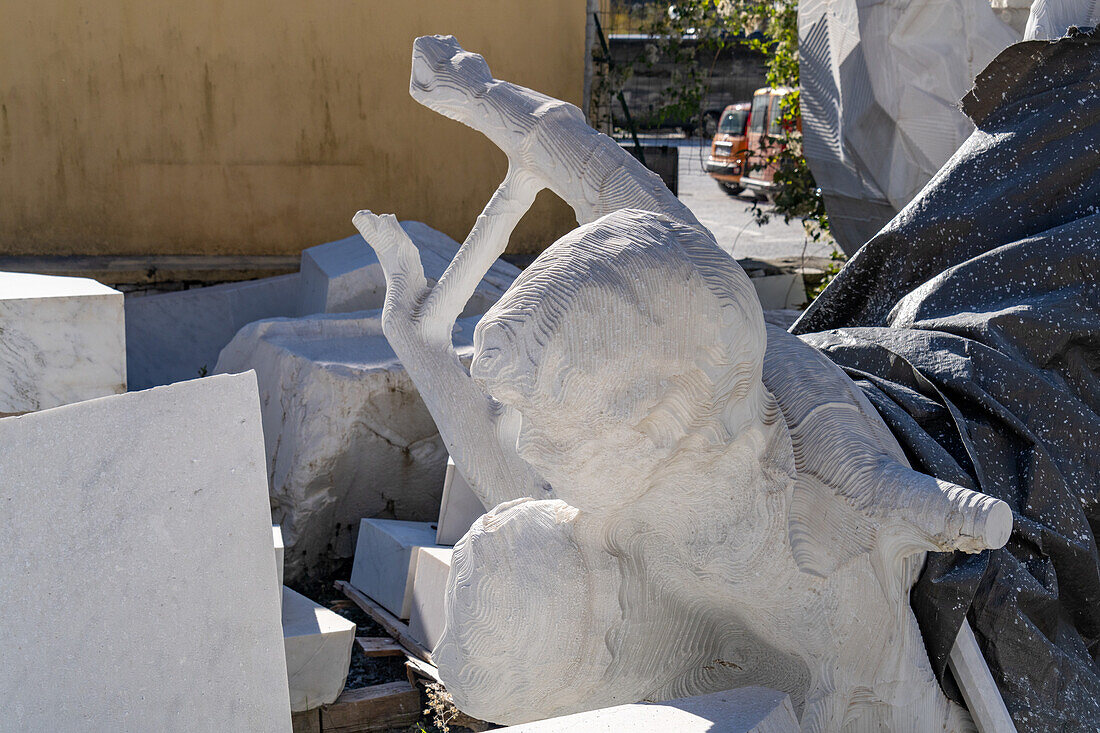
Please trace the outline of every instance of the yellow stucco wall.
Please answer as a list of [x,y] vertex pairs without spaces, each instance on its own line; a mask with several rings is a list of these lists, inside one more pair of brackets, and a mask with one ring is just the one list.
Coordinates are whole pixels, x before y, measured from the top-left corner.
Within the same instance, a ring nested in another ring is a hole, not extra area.
[[[495,75],[579,104],[583,91],[586,0],[27,0],[2,0],[0,7],[0,255],[130,254],[287,255],[317,243],[353,234],[350,218],[359,207],[424,221],[461,240],[504,173],[505,157],[481,136],[416,104],[407,94],[412,39],[426,33],[453,33],[466,48],[484,54]],[[513,238],[513,251],[540,247],[575,224],[569,208],[545,192]]]

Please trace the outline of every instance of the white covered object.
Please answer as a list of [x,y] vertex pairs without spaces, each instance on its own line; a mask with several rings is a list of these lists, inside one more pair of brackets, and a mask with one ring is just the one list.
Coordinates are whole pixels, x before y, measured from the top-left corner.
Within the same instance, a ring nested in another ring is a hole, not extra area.
[[[300,302],[299,312],[303,315],[319,313],[341,313],[382,308],[385,294],[385,278],[375,253],[358,234],[347,238],[309,248],[302,252]],[[401,221],[402,228],[419,247],[426,276],[436,282],[459,248],[459,244],[445,234],[417,221]],[[519,273],[517,267],[498,259],[483,278],[466,310],[467,316],[482,313],[499,298]]]
[[6,520],[0,523],[0,687],[1,729],[15,731],[181,731],[291,731],[291,722],[258,402],[253,374],[216,377],[75,404],[0,421],[0,501]]
[[126,391],[126,359],[122,293],[90,279],[21,273],[0,272],[0,415],[30,412]]
[[625,731],[643,733],[798,733],[799,727],[789,696],[785,693],[761,687],[748,687],[657,703],[637,703],[605,708],[504,728],[509,733],[620,733]]
[[[379,315],[357,313],[262,321],[246,326],[221,353],[216,372],[237,372],[255,368],[260,387],[274,520],[281,525],[286,545],[286,577],[290,583],[309,571],[326,572],[337,560],[352,556],[360,518],[384,515],[410,520],[435,521],[438,512],[447,454],[434,422],[382,332]],[[468,358],[475,320],[462,320],[454,336]]]
[[1035,0],[1031,7],[1031,11],[1024,32],[1024,39],[1029,40],[1053,40],[1065,35],[1070,27],[1094,28],[1100,25],[1100,2],[1096,0]]
[[350,581],[353,586],[374,600],[397,617],[403,619],[410,618],[413,583],[417,565],[419,547],[434,547],[435,528],[431,523],[367,518],[360,522],[352,573]]
[[287,275],[149,295],[136,293],[128,295],[125,299],[127,372],[131,389],[142,389],[192,379],[213,372],[220,351],[244,325],[260,319],[297,315],[298,273]]
[[453,548],[421,547],[416,550],[417,557],[411,595],[409,617],[409,634],[428,649],[433,649],[443,633],[446,621],[444,610],[444,603],[453,552]]
[[452,458],[448,458],[437,527],[436,544],[454,546],[472,525],[486,510],[466,480],[458,470]]
[[974,78],[1001,50],[1020,39],[1020,35],[998,18],[987,0],[944,0],[930,3],[917,0],[861,2],[854,0],[806,0],[799,5],[799,48],[804,154],[825,197],[832,233],[845,252],[851,254],[872,236],[923,187],[973,131],[973,125],[958,107],[959,99],[972,87]]
[[298,712],[311,709],[334,702],[345,687],[354,643],[356,625],[350,621],[290,589],[282,587],[282,629],[289,684],[291,711]]

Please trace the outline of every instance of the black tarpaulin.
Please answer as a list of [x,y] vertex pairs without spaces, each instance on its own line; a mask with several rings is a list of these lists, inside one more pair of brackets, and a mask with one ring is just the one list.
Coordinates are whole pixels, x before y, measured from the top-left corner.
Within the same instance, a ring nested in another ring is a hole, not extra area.
[[916,469],[1005,500],[1014,508],[1014,532],[1005,549],[973,555],[932,554],[911,598],[934,668],[948,694],[960,699],[946,668],[947,656],[964,616],[968,617],[1019,731],[1100,731],[1100,562],[1096,540],[1100,520],[1100,35],[1072,32],[1066,39],[1019,43],[1003,51],[978,78],[962,105],[978,129],[914,200],[863,247],[791,330],[828,355],[858,382],[894,432]]

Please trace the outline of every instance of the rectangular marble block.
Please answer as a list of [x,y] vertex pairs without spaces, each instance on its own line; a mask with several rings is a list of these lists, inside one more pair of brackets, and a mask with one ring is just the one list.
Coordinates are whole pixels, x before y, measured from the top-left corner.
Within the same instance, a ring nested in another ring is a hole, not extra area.
[[803,279],[801,274],[787,273],[783,274],[751,278],[758,297],[764,310],[796,309],[802,307],[807,301]]
[[458,470],[453,459],[448,458],[437,528],[436,542],[440,545],[455,545],[478,518],[484,514],[486,510],[465,479]]
[[410,635],[428,649],[434,649],[445,628],[444,599],[454,549],[421,547],[417,552],[416,570],[413,585],[409,623]]
[[299,274],[293,274],[150,295],[136,293],[128,294],[125,300],[127,375],[131,389],[142,389],[191,379],[213,372],[221,351],[242,327],[257,320],[298,315],[298,292]]
[[380,519],[362,519],[360,525],[350,583],[399,618],[408,620],[411,607],[412,589],[419,546],[435,547],[436,528],[433,523]]
[[311,247],[302,251],[300,272],[299,311],[304,315],[323,313],[342,313],[382,308],[385,296],[385,281],[381,266],[372,250],[359,234],[348,238]]
[[[302,315],[322,313],[342,313],[377,309],[382,307],[386,290],[384,274],[373,250],[359,234],[348,238],[308,248],[302,252],[299,308]],[[424,273],[429,285],[434,285],[452,261],[460,246],[455,240],[421,222],[405,221],[400,225],[417,247]],[[476,288],[463,312],[464,317],[484,313],[504,292],[518,275],[520,270],[499,259],[490,268]]]
[[5,520],[0,523],[0,730],[78,732],[112,731],[291,731],[290,711],[257,388],[253,373],[191,381],[148,391],[108,397],[0,420],[0,502]]
[[285,586],[282,590],[282,625],[292,712],[300,712],[334,702],[343,690],[348,675],[356,628],[355,624]]
[[623,731],[640,733],[799,733],[799,724],[789,697],[786,693],[760,687],[748,687],[658,703],[640,703],[617,706],[533,722],[501,729],[510,733],[619,733]]
[[[283,584],[285,547],[282,536],[281,527],[278,525],[272,525],[272,531],[276,565],[277,581],[280,586]],[[282,595],[280,595],[280,604],[282,600]]]
[[0,415],[24,413],[126,392],[125,336],[122,293],[90,279],[19,273],[0,272]]

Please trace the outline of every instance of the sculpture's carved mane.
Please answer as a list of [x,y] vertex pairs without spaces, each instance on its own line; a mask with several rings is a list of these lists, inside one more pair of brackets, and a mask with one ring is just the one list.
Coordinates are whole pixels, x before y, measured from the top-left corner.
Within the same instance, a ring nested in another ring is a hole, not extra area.
[[[606,216],[561,238],[522,274],[501,304],[490,311],[491,319],[530,320],[531,338],[543,348],[555,337],[564,340],[593,338],[594,333],[567,328],[564,322],[569,313],[579,308],[597,314],[609,312],[608,299],[618,298],[634,307],[638,323],[626,324],[599,317],[592,320],[600,332],[594,337],[622,346],[624,352],[639,352],[639,342],[649,338],[663,338],[667,328],[693,330],[706,322],[719,324],[714,339],[677,356],[696,367],[670,381],[638,427],[661,447],[670,448],[689,435],[702,435],[710,445],[725,445],[766,413],[774,412],[774,403],[760,381],[766,340],[763,318],[751,285],[734,262],[702,232],[656,213],[625,210]],[[555,365],[563,389],[568,389],[573,364]],[[678,314],[691,314],[698,323],[673,320]]]

